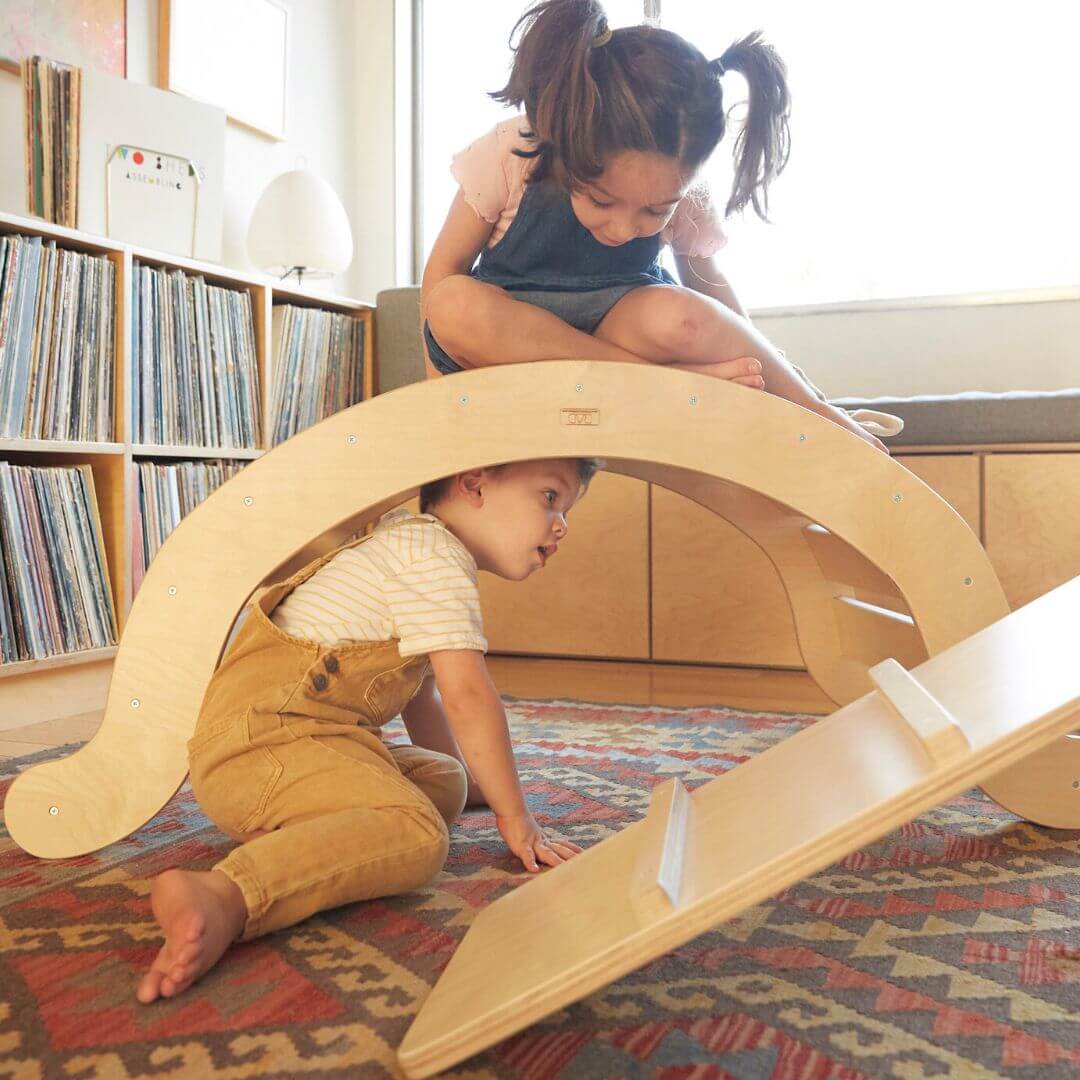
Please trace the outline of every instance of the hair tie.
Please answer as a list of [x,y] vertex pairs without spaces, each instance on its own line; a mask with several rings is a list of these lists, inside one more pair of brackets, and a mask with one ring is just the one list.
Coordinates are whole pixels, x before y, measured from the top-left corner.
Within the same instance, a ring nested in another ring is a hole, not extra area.
[[607,29],[595,37],[592,42],[592,47],[599,48],[607,44],[611,40],[613,31],[611,29]]

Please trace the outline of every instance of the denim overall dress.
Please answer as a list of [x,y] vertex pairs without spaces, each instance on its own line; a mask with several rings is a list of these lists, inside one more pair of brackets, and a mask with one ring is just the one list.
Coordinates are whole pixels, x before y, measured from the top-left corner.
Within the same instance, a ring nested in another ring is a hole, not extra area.
[[[637,238],[619,246],[603,245],[576,218],[569,195],[550,179],[527,183],[517,212],[505,235],[492,247],[483,251],[470,273],[473,278],[505,289],[513,298],[548,310],[576,329],[591,334],[618,300],[632,289],[645,285],[678,284],[660,262],[661,234]],[[425,320],[424,337],[433,366],[444,374],[460,371],[462,367],[441,348]]]
[[350,902],[406,892],[427,882],[441,870],[448,851],[448,826],[462,811],[466,798],[467,776],[457,760],[416,746],[387,746],[380,736],[380,726],[398,714],[415,694],[430,669],[427,655],[401,658],[396,640],[330,645],[287,636],[269,617],[280,601],[340,552],[369,538],[365,536],[319,558],[288,579],[263,590],[249,604],[248,615],[208,687],[188,750],[192,789],[202,809],[223,831],[235,837],[259,830],[273,830],[240,845],[215,866],[239,886],[248,910],[243,940],[294,924],[314,913]]

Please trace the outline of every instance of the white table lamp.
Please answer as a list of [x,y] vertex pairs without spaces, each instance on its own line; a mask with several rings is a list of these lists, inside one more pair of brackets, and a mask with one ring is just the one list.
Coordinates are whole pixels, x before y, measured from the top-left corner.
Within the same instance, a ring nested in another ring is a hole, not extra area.
[[323,179],[304,169],[297,169],[278,175],[264,190],[254,210],[249,227],[247,241],[249,255],[257,267],[285,278],[296,272],[300,284],[305,275],[312,277],[329,277],[345,270],[352,262],[353,244],[351,228],[343,205],[331,186]]

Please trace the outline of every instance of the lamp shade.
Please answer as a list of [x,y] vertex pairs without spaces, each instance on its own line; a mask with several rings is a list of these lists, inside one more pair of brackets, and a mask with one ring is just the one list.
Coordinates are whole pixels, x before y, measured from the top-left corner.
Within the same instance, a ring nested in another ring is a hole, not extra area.
[[344,207],[333,189],[325,180],[303,168],[281,174],[271,181],[259,198],[249,225],[247,243],[249,255],[255,265],[269,272],[283,274],[299,268],[308,276],[325,277],[344,271],[352,261],[353,243],[351,228]]

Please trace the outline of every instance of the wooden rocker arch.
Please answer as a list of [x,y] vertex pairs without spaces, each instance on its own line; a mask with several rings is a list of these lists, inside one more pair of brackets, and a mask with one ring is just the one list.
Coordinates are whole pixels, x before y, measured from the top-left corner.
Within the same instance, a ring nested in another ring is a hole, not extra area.
[[[913,474],[847,431],[785,400],[725,382],[643,365],[554,361],[485,369],[402,388],[336,414],[261,457],[184,518],[149,567],[124,628],[100,731],[87,745],[63,760],[38,765],[18,777],[6,798],[5,817],[12,836],[28,853],[53,858],[89,853],[129,834],[151,818],[175,792],[186,775],[186,742],[237,615],[256,587],[357,531],[431,479],[476,467],[530,458],[599,456],[609,469],[662,485],[720,514],[752,538],[772,560],[788,593],[800,647],[811,675],[840,706],[872,689],[868,668],[893,655],[909,667],[954,645],[1007,614],[1007,603],[984,550],[959,515]],[[1031,783],[1028,762],[996,777],[986,790],[1011,809],[1050,825],[1080,824],[1058,793],[1071,785],[1080,744],[1058,742],[1040,754],[1038,783]]]

